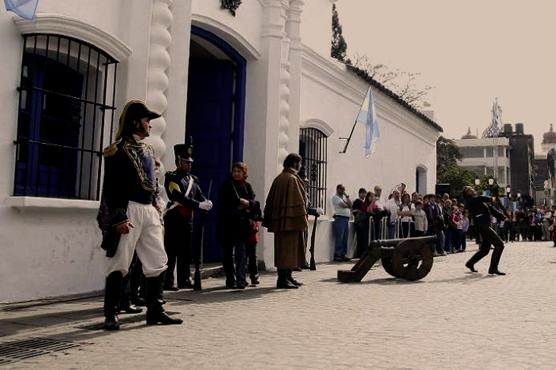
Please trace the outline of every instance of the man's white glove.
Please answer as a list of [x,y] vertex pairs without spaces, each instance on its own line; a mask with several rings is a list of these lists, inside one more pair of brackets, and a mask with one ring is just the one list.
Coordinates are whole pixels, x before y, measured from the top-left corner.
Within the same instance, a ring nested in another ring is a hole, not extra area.
[[316,207],[316,211],[320,216],[324,215],[324,211],[323,208],[319,208],[321,207],[317,208]]
[[206,211],[210,211],[213,206],[213,205],[212,201],[208,200],[206,200],[204,201],[199,203],[199,208]]

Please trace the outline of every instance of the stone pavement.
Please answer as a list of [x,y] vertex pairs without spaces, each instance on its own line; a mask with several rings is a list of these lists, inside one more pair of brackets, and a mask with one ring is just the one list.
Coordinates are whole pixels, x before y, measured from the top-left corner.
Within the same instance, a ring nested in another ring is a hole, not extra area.
[[[296,277],[305,283],[301,290],[274,290],[275,278],[274,274],[262,275],[260,287],[237,291],[224,290],[222,277],[204,280],[203,292],[181,291],[167,295],[167,309],[185,319],[183,326],[147,327],[144,323],[144,314],[123,316],[122,330],[110,333],[97,329],[102,325],[101,298],[93,298],[33,307],[0,306],[0,369],[39,369],[330,369],[554,369],[556,365],[556,251],[549,242],[529,243],[508,243],[500,268],[509,275],[501,277],[487,275],[488,258],[478,264],[479,273],[470,273],[463,266],[470,252],[435,258],[432,272],[421,281],[411,283],[392,278],[377,264],[359,284],[338,284],[335,278],[337,268],[350,268],[350,264],[321,264],[317,271],[297,273]],[[37,337],[36,348],[20,354],[29,358],[7,362],[6,350],[26,345],[21,340]],[[477,250],[472,243],[468,249]]]

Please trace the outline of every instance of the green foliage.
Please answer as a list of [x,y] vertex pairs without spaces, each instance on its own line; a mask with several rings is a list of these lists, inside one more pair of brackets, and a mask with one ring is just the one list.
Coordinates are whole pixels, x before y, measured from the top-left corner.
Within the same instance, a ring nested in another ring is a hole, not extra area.
[[441,136],[438,138],[436,146],[437,156],[437,172],[442,171],[444,167],[451,167],[457,164],[457,160],[460,160],[462,157],[458,147],[453,140],[448,139]]
[[332,29],[333,33],[332,35],[331,56],[336,59],[342,62],[346,62],[347,44],[342,34],[342,27],[340,23],[338,13],[335,4],[333,4],[332,13]]
[[441,136],[437,141],[436,149],[437,153],[437,183],[449,183],[451,186],[451,196],[461,199],[461,194],[464,186],[473,185],[476,174],[473,172],[461,167],[457,165],[457,160],[463,158],[455,142]]

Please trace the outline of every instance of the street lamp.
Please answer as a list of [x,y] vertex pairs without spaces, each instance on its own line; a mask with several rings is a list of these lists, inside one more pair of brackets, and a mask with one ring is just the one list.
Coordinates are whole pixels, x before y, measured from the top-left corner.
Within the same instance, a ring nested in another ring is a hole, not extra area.
[[481,182],[480,178],[477,176],[476,175],[474,182],[476,186],[479,186]]
[[506,187],[506,193],[508,197],[509,197],[509,196],[511,192],[511,187],[512,186],[508,185]]
[[489,186],[492,186],[494,183],[494,178],[490,177],[489,176],[488,181]]

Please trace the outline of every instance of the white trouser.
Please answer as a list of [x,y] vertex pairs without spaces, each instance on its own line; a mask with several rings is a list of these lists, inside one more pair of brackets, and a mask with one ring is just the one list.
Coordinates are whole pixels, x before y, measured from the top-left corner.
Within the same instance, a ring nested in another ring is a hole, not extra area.
[[127,210],[127,216],[130,222],[133,226],[128,234],[122,234],[116,253],[113,257],[107,259],[107,276],[114,271],[121,271],[124,276],[127,275],[135,250],[142,264],[143,268],[143,272],[146,277],[154,277],[158,276],[167,269],[167,256],[164,248],[163,239],[163,228],[160,220],[160,216],[155,207],[149,204],[142,204],[130,201]]

